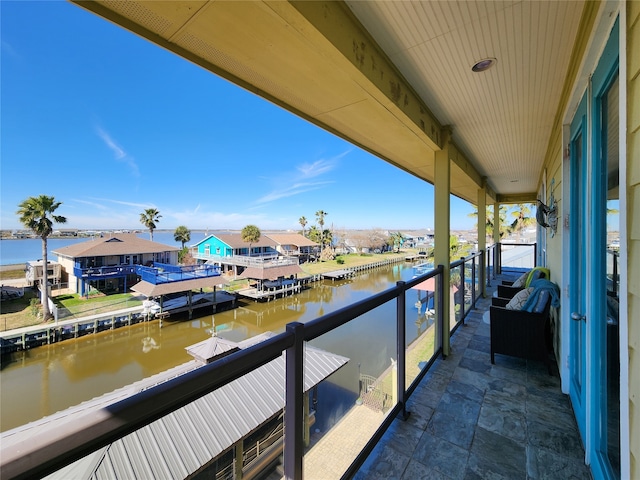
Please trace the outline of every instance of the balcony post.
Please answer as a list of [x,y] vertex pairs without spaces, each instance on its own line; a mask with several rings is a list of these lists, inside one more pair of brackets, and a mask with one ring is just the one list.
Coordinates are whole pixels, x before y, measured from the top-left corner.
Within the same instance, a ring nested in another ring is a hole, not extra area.
[[461,278],[460,289],[462,294],[461,297],[461,303],[460,307],[461,313],[461,318],[463,325],[465,322],[466,313],[465,308],[466,286],[465,269],[465,257],[461,257],[462,262],[460,265],[460,280]]
[[[478,189],[477,209],[478,215],[477,214],[478,222],[477,230],[478,251],[481,252],[486,252],[486,197],[487,193],[486,184],[486,177],[483,177],[483,187]],[[479,282],[480,282],[480,294],[483,298],[486,297],[486,283],[484,280],[486,277],[486,262],[482,261],[479,266],[480,266]],[[475,288],[474,290],[474,299],[475,297]]]
[[441,306],[444,321],[442,325],[443,329],[442,336],[443,342],[442,347],[444,356],[448,356],[450,351],[450,306],[452,302],[452,294],[450,286],[450,265],[451,261],[450,254],[450,174],[451,170],[450,145],[452,132],[450,128],[443,128],[442,150],[435,151],[434,210],[435,214],[434,251],[434,264],[443,266],[443,292],[445,300]]
[[404,281],[399,281],[395,284],[400,288],[401,292],[397,298],[397,314],[396,318],[397,334],[397,396],[398,400],[402,405],[401,417],[405,420],[410,416],[406,409],[406,390],[405,385],[406,373],[406,329],[405,324],[406,318],[406,293]]
[[286,480],[302,480],[303,442],[303,423],[304,357],[304,324],[297,322],[293,322],[286,325],[286,332],[294,336],[293,345],[286,350],[286,377],[285,414],[284,420],[285,424],[284,433],[285,444],[284,449],[284,476]]
[[493,226],[494,244],[496,247],[494,254],[494,279],[496,274],[500,274],[501,270],[500,249],[501,249],[500,242],[501,238],[500,235],[501,227],[500,212],[499,214],[500,206],[497,200],[493,205],[494,212],[493,213]]

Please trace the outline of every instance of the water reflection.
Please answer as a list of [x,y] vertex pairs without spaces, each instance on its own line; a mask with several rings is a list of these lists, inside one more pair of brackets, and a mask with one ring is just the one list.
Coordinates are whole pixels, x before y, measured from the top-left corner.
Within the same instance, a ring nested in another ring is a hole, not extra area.
[[[200,312],[202,316],[191,320],[164,322],[162,329],[157,321],[118,329],[12,354],[0,374],[1,431],[7,430],[111,391],[191,360],[185,348],[210,336],[214,329],[218,335],[233,341],[240,341],[266,331],[282,332],[288,323],[296,321],[305,323],[391,287],[398,281],[412,279],[413,271],[410,264],[397,264],[365,272],[346,281],[322,281],[298,294],[264,303],[241,301],[236,309],[218,313]],[[318,414],[316,428],[327,429],[358,397],[358,364],[363,373],[376,376],[389,367],[391,358],[395,358],[395,302],[391,302],[314,341],[313,345],[351,359],[348,364],[320,386],[318,393]],[[407,301],[407,334],[409,343],[427,329],[430,321],[416,310],[414,301]]]

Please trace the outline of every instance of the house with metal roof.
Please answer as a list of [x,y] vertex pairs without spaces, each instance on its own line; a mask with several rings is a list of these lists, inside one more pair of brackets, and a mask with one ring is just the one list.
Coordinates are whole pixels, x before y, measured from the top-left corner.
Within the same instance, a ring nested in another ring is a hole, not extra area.
[[319,247],[318,243],[313,241],[298,233],[268,233],[266,236],[276,242],[276,249],[278,253],[284,256],[295,256],[303,260],[308,259],[310,255],[312,255],[315,249]]
[[143,239],[134,234],[122,233],[116,233],[94,238],[87,241],[66,246],[53,251],[63,269],[70,290],[75,293],[86,294],[93,288],[104,292],[126,292],[128,288],[138,282],[136,267],[143,265],[151,265],[157,262],[172,265],[177,265],[179,248]]
[[[211,474],[234,465],[234,459],[245,459],[237,463],[245,472],[265,458],[261,456],[243,454],[244,440],[261,431],[263,425],[272,423],[277,426],[282,424],[281,416],[285,402],[285,354],[217,390],[89,455],[46,477],[50,479],[141,478],[186,478],[196,474]],[[268,333],[237,343],[214,336],[185,349],[197,359],[39,420],[3,433],[1,437],[3,445],[19,443],[35,435],[40,436],[61,428],[72,418],[76,421],[108,411],[110,406],[142,391],[193,371],[205,364],[240,349],[246,349],[274,335]],[[305,350],[304,390],[307,396],[313,388],[347,363],[349,359],[306,345]],[[260,452],[271,455],[273,449],[278,456],[282,449],[281,429],[275,428],[276,433],[280,431],[280,440],[268,434],[271,449],[264,447]],[[313,413],[306,409],[307,431],[313,419]]]

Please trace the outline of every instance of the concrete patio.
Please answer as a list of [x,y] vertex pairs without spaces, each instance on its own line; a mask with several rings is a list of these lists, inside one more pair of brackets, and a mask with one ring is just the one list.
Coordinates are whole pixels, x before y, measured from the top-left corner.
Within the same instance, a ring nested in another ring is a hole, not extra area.
[[[452,351],[449,357],[437,361],[408,402],[409,418],[405,421],[397,418],[356,476],[356,480],[391,479],[413,480],[428,479],[591,479],[590,471],[584,464],[584,452],[568,396],[561,393],[558,368],[551,377],[542,362],[528,361],[496,354],[496,365],[490,364],[490,326],[483,318],[491,302],[490,298],[478,300],[477,308],[467,316],[466,325],[460,327],[452,338]],[[490,296],[499,278],[487,292]]]

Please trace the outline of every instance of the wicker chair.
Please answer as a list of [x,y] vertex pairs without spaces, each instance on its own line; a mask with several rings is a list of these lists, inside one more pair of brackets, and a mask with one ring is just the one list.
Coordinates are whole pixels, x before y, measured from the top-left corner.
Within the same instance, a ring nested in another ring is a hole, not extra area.
[[495,365],[495,354],[502,354],[527,359],[542,360],[547,367],[549,374],[553,375],[549,354],[551,347],[550,325],[549,314],[551,303],[551,297],[546,295],[544,305],[537,309],[538,313],[519,310],[512,310],[505,308],[510,299],[502,298],[493,298],[490,313],[491,363]]
[[529,272],[531,274],[524,286],[517,287],[513,287],[513,281],[503,280],[501,284],[497,285],[497,296],[503,298],[513,298],[513,296],[524,288],[528,287],[531,282],[537,280],[535,279],[544,278],[549,279],[549,270],[543,267],[536,267]]

